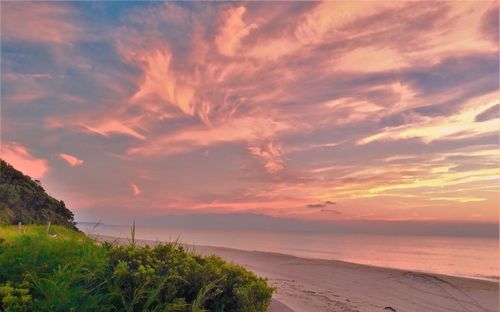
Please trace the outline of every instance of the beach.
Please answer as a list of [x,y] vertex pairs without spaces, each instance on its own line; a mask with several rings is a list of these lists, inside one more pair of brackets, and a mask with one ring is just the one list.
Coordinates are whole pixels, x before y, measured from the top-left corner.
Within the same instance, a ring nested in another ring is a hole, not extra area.
[[[245,251],[231,248],[202,246],[187,246],[204,255],[215,254],[228,261],[240,264],[257,275],[268,279],[270,285],[277,289],[270,307],[269,312],[280,312],[293,311],[297,312],[348,311],[417,311],[457,311],[489,311],[496,312],[499,308],[499,287],[498,282],[483,280],[407,271],[356,264],[335,260],[306,259],[277,253],[253,251]],[[127,239],[100,235],[95,237],[100,240],[127,243]],[[158,241],[146,240],[136,240],[139,245],[155,245]]]

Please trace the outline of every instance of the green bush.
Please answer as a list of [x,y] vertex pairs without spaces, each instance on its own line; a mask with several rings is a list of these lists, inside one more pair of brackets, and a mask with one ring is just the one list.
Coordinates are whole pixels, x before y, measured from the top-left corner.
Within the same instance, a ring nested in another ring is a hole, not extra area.
[[171,243],[159,245],[153,248],[147,247],[139,248],[132,245],[124,246],[104,245],[109,251],[109,261],[112,279],[109,285],[113,305],[125,311],[136,311],[153,306],[168,311],[265,311],[271,299],[272,289],[267,286],[266,282],[239,266],[227,263],[215,256],[205,257],[185,251],[182,245]]
[[[264,279],[259,278],[237,265],[228,263],[215,256],[204,257],[186,250],[182,245],[174,243],[161,244],[155,247],[138,247],[134,245],[121,246],[107,243],[98,244],[80,233],[72,232],[60,227],[53,227],[50,234],[41,226],[35,231],[31,230],[28,234],[10,235],[0,246],[0,297],[2,310],[9,311],[204,311],[234,311],[249,312],[266,311],[273,292]],[[60,232],[57,236],[53,232]]]
[[31,304],[32,298],[26,285],[22,286],[12,286],[11,283],[0,284],[0,306],[3,311],[27,311],[27,307]]

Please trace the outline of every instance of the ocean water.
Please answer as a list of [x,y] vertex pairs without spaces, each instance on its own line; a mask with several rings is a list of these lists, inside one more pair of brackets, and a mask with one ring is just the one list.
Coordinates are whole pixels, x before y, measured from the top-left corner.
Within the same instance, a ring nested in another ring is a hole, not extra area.
[[[169,241],[178,240],[183,243],[191,245],[202,245],[224,247],[253,251],[260,251],[281,253],[305,258],[332,259],[375,266],[474,278],[499,281],[499,241],[495,238],[429,236],[348,234],[301,232],[197,229],[185,228],[145,227],[136,226],[136,239],[143,239],[159,241]],[[87,233],[127,238],[130,237],[130,226],[100,225],[96,227],[82,224],[78,227]]]

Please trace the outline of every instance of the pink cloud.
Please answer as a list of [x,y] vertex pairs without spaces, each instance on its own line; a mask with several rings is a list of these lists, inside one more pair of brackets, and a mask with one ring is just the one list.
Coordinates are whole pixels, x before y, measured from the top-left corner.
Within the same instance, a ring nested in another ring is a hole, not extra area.
[[30,176],[34,178],[42,178],[48,170],[48,165],[46,160],[37,158],[30,153],[27,148],[15,142],[1,144],[1,157],[17,169],[21,171],[25,174]]
[[131,183],[131,185],[132,191],[134,196],[137,196],[141,194],[142,192],[142,191],[139,187],[139,186],[133,183]]
[[[139,131],[134,130],[132,126],[127,125],[127,122],[120,121],[112,118],[107,119],[102,119],[95,122],[90,125],[81,123],[82,127],[89,131],[103,136],[108,138],[112,134],[120,134],[127,135],[133,137],[137,139],[144,140],[146,137],[138,132]],[[82,122],[87,122],[86,120]]]
[[[246,142],[251,145],[265,138],[275,137],[282,133],[286,132],[291,127],[288,124],[268,117],[258,115],[239,118],[235,118],[215,126],[207,126],[203,124],[193,127],[187,127],[175,133],[157,137],[153,140],[147,140],[144,144],[132,148],[128,150],[128,155],[170,155],[183,153],[203,147],[232,142]],[[259,128],[254,126],[259,124]]]
[[275,142],[271,141],[267,141],[258,145],[249,147],[250,153],[262,159],[264,163],[266,170],[270,173],[274,173],[279,171],[283,169],[284,167],[283,152],[280,146]]
[[78,166],[83,164],[84,162],[84,161],[72,155],[67,154],[63,153],[58,154],[58,155],[61,159],[65,161],[71,166]]
[[166,48],[162,50],[157,50],[138,55],[138,60],[144,61],[142,66],[144,73],[144,79],[138,92],[131,98],[131,102],[135,103],[147,101],[153,102],[158,101],[163,104],[174,105],[180,109],[184,113],[192,116],[194,112],[192,104],[194,89],[190,85],[189,77],[183,80],[183,76],[174,74],[171,69],[171,62],[172,56]]
[[215,39],[215,43],[221,53],[232,57],[238,51],[241,46],[241,41],[254,29],[258,27],[256,23],[252,23],[248,24],[243,21],[243,17],[246,11],[244,6],[233,8],[231,8],[223,12],[220,17],[224,22],[224,23]]
[[75,24],[75,14],[68,5],[51,3],[33,2],[10,2],[2,4],[2,35],[6,39],[12,39],[53,43],[66,44],[72,42],[76,36],[82,33],[80,28]]
[[476,116],[482,112],[494,106],[497,102],[499,92],[492,92],[494,93],[484,95],[477,98],[473,98],[466,103],[462,105],[462,109],[454,114],[436,117],[420,117],[413,121],[396,127],[387,127],[378,133],[359,140],[357,144],[365,144],[377,141],[403,140],[405,139],[418,138],[427,143],[441,139],[459,139],[476,137],[488,134],[493,134],[498,132],[498,117],[482,122],[476,122]]

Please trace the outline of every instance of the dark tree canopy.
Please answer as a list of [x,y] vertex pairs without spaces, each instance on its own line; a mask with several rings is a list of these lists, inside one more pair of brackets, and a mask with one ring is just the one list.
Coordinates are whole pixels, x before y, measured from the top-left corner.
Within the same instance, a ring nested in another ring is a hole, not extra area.
[[3,160],[0,160],[0,224],[16,224],[21,221],[24,224],[44,224],[49,221],[53,224],[59,224],[75,228],[74,217],[73,213],[67,209],[63,201],[57,200],[46,193],[38,180],[34,180],[30,177],[17,170],[12,166]]

